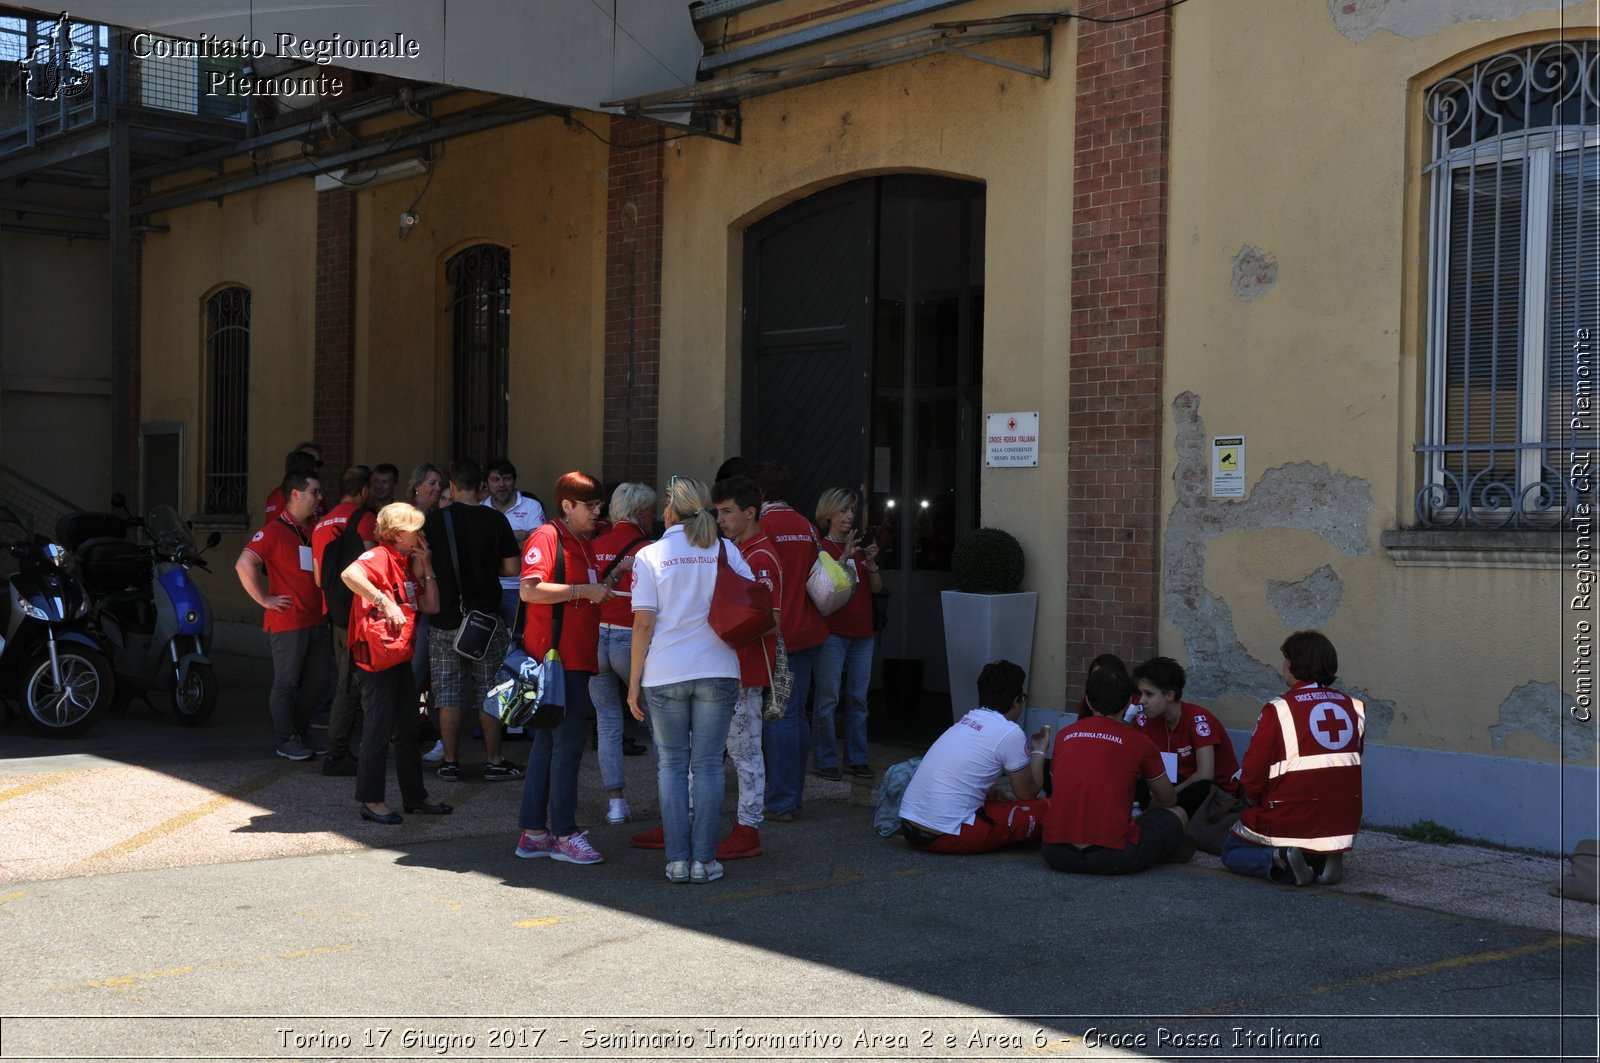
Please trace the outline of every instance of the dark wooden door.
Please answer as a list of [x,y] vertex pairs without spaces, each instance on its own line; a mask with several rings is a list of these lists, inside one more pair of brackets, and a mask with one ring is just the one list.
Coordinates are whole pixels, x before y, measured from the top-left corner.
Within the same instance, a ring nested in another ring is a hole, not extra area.
[[746,239],[742,454],[747,459],[775,460],[787,466],[795,480],[789,503],[811,518],[819,493],[830,486],[849,486],[861,492],[866,481],[875,250],[875,183],[867,179],[821,193],[749,229]]

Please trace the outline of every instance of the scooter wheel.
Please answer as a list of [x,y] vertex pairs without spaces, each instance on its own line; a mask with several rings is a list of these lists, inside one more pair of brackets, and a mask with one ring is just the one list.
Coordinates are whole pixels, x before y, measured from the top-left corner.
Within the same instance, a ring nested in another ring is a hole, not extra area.
[[94,726],[110,705],[114,690],[113,674],[108,661],[98,652],[74,643],[57,642],[57,657],[61,672],[60,687],[54,681],[48,649],[42,649],[31,658],[24,669],[19,697],[25,720],[34,731],[50,737],[70,737],[82,734]]
[[211,664],[190,664],[185,680],[175,685],[171,698],[172,707],[179,722],[187,726],[199,726],[207,721],[215,709],[218,698],[218,684]]

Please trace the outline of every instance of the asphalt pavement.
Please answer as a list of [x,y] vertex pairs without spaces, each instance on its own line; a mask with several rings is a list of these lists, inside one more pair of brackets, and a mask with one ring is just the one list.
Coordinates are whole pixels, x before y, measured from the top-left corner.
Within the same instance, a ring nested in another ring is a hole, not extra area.
[[[520,784],[480,781],[481,746],[467,741],[464,782],[432,784],[458,811],[389,828],[358,820],[350,781],[272,757],[264,705],[265,662],[223,661],[226,695],[212,725],[190,730],[139,704],[74,742],[34,740],[12,719],[0,729],[0,932],[7,975],[0,984],[0,1059],[652,1059],[1421,1058],[1596,1058],[1596,908],[1543,893],[1560,871],[1558,859],[1468,846],[1428,846],[1364,832],[1342,887],[1293,890],[1226,874],[1209,857],[1113,881],[1055,874],[1030,849],[977,858],[935,858],[871,831],[871,784],[810,780],[801,818],[763,826],[764,857],[728,863],[725,879],[705,886],[666,883],[661,852],[629,848],[627,836],[654,823],[654,758],[627,760],[636,823],[607,827],[591,754],[585,761],[580,817],[607,861],[588,867],[513,858]],[[919,750],[875,747],[878,769]]]

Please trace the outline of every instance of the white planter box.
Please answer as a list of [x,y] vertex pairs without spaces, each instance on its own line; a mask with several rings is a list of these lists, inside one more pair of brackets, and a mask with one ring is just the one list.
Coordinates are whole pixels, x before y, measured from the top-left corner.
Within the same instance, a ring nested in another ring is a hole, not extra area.
[[977,704],[976,681],[984,665],[994,660],[1005,659],[1019,665],[1031,676],[1032,645],[1037,604],[1037,592],[985,595],[946,590],[941,595],[953,717],[958,719]]

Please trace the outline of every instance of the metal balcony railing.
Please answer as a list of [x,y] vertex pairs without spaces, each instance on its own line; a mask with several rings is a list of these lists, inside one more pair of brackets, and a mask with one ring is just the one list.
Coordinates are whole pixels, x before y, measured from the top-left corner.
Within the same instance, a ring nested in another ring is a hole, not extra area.
[[118,108],[140,108],[172,114],[245,121],[248,100],[238,95],[207,95],[203,89],[215,69],[238,69],[240,60],[197,55],[191,42],[138,33],[138,48],[129,46],[134,35],[112,27],[65,18],[43,18],[0,7],[0,155],[35,147],[42,141],[109,120]]

